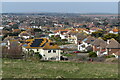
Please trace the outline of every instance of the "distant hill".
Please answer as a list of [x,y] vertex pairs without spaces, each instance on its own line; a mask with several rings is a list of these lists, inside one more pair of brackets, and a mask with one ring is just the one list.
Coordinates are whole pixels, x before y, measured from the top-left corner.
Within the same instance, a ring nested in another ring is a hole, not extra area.
[[51,12],[47,13],[48,12],[44,13],[42,12],[40,13],[1,13],[4,15],[39,15],[52,16],[67,16],[71,17],[69,16],[73,17],[84,16],[117,16],[117,14],[109,13],[60,13],[54,12],[56,13],[49,13]]

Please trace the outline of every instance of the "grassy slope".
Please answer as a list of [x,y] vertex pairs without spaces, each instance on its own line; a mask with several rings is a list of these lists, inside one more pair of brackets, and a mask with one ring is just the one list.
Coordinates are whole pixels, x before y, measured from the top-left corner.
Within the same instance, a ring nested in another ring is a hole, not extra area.
[[32,61],[31,63],[31,61],[15,60],[4,59],[3,62],[3,78],[55,78],[59,76],[61,76],[65,78],[117,78],[118,74],[118,64],[115,64],[111,63],[113,64],[107,63],[108,64],[102,63],[81,63],[65,62],[38,62]]

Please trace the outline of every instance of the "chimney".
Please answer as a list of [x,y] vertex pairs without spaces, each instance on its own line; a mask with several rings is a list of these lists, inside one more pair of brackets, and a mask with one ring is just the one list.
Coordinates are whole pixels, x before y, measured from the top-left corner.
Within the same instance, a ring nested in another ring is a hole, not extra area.
[[111,43],[110,42],[110,40],[107,40],[107,44]]
[[8,49],[10,49],[10,41],[8,39],[7,43],[8,41]]

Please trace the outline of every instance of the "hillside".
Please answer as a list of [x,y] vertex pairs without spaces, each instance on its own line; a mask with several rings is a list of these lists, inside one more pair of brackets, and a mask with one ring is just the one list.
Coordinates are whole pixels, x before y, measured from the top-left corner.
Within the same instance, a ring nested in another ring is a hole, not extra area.
[[73,62],[48,62],[32,61],[17,60],[3,59],[3,66],[2,64],[3,70],[3,78],[57,78],[61,77],[66,78],[117,78],[118,74],[118,64],[116,63],[106,63],[84,62],[77,63]]

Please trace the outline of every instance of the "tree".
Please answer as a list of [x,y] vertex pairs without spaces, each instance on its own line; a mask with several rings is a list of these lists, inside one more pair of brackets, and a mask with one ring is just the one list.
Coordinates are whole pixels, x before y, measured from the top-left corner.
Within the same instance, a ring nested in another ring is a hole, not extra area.
[[103,38],[105,41],[112,38],[117,39],[118,37],[118,35],[116,34],[110,33],[108,34],[103,36]]
[[91,36],[98,37],[102,37],[103,36],[103,32],[101,31],[95,31],[97,32],[92,32]]
[[89,57],[97,57],[97,56],[96,52],[89,52]]
[[34,31],[35,32],[42,32],[42,30],[40,29],[35,28]]
[[120,33],[119,33],[117,34],[116,35],[116,39],[120,44]]
[[39,59],[42,59],[42,55],[40,54],[38,53],[40,52],[35,52],[35,56],[33,56]]
[[32,50],[31,49],[28,53],[30,54],[27,56],[33,56],[34,55],[34,51]]
[[85,28],[88,26],[86,25],[81,26],[84,28]]
[[13,29],[19,29],[18,26],[19,28],[19,24],[15,24],[11,26]]
[[103,25],[106,26],[108,25],[108,22],[104,22]]

